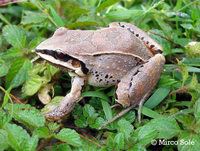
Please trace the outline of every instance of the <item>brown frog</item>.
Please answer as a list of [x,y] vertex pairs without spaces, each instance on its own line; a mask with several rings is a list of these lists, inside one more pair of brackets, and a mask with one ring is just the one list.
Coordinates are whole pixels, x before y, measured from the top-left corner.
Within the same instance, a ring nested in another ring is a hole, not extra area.
[[68,30],[67,28],[61,27],[57,29],[52,37],[46,40],[36,47],[36,53],[55,66],[63,70],[67,71],[72,78],[72,86],[71,90],[54,110],[44,115],[48,120],[57,120],[61,119],[72,110],[77,100],[80,100],[81,92],[85,83],[87,83],[94,86],[107,87],[115,85],[115,100],[124,107],[129,107],[129,110],[139,104],[140,110],[143,103],[153,90],[157,83],[163,70],[165,59],[162,54],[162,47],[158,44],[141,30],[129,23],[121,22],[110,23],[108,28],[104,28],[97,30]]

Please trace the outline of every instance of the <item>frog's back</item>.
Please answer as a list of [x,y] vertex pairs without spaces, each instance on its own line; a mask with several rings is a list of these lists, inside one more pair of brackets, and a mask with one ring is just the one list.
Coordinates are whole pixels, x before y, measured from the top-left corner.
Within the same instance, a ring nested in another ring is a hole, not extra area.
[[110,28],[104,28],[99,30],[93,31],[95,30],[68,30],[64,37],[64,44],[62,49],[67,50],[64,52],[70,51],[70,55],[76,58],[76,56],[96,55],[111,54],[123,54],[137,56],[144,59],[145,60],[147,60],[153,56],[152,54],[146,47],[141,40],[135,37],[131,32],[126,29],[119,27],[114,27]]

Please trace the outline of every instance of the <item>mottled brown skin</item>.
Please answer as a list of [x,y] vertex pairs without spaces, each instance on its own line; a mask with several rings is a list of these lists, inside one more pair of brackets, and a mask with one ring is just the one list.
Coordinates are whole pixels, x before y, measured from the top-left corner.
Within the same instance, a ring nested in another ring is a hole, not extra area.
[[[157,83],[159,79],[163,69],[163,67],[162,65],[165,63],[162,55],[159,54],[154,57],[150,58],[150,59],[148,62],[133,69],[124,76],[118,84],[116,91],[115,97],[116,101],[120,103],[123,107],[127,107],[133,104],[139,104],[140,100],[142,99],[143,95],[149,92],[149,94],[147,97],[149,96],[151,91],[153,90]],[[160,66],[156,66],[159,64]]]
[[[124,107],[141,104],[144,102],[157,83],[162,72],[165,61],[164,55],[158,54],[162,51],[162,47],[142,31],[133,25],[121,22],[122,23],[111,23],[109,27],[98,30],[69,30],[63,27],[57,29],[52,37],[43,42],[36,48],[36,52],[43,58],[52,64],[68,72],[73,77],[72,88],[71,92],[65,97],[54,111],[44,115],[47,119],[56,120],[63,118],[65,114],[71,112],[76,101],[79,100],[82,88],[85,83],[95,86],[107,87],[109,86],[116,85],[115,100]],[[64,57],[64,59],[59,57]]]

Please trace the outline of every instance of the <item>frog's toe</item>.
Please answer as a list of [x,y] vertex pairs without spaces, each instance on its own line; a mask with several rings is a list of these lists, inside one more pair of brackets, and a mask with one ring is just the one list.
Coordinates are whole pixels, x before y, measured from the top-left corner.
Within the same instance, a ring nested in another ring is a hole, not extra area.
[[73,110],[73,106],[72,108],[67,108],[60,110],[60,108],[57,108],[53,111],[48,113],[42,114],[48,121],[58,121],[62,120],[65,116]]
[[54,110],[54,111],[49,113],[43,114],[42,115],[49,121],[58,121],[63,119],[65,115],[63,112],[59,112]]

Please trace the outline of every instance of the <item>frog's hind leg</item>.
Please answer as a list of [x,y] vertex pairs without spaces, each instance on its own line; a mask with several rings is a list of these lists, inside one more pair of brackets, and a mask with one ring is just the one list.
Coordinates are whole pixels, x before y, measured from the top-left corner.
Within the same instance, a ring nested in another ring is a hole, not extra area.
[[138,66],[129,71],[120,81],[117,85],[116,87],[115,96],[115,100],[119,103],[124,107],[129,107],[123,111],[113,119],[112,118],[111,122],[113,121],[127,112],[131,109],[138,105],[139,105],[139,111],[138,109],[139,117],[139,121],[141,121],[141,109],[142,105],[146,100],[149,96],[156,85],[159,79],[162,72],[165,61],[164,56],[160,54],[158,54],[153,57],[149,59],[147,63]]

